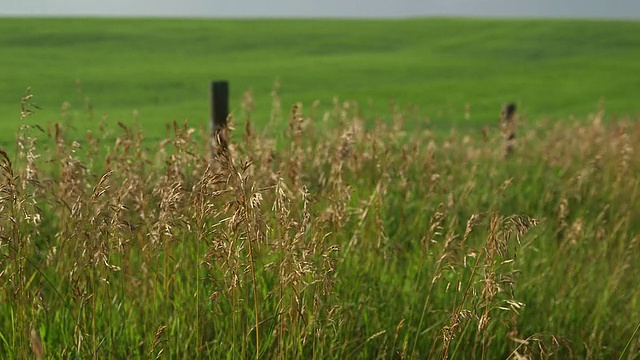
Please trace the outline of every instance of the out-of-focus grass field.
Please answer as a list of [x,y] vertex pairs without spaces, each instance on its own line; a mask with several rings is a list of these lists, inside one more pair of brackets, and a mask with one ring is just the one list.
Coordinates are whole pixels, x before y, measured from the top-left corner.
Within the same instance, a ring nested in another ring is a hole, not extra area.
[[[403,106],[416,105],[421,127],[449,128],[453,124],[494,125],[501,105],[509,101],[518,102],[522,113],[534,118],[545,116],[565,118],[572,114],[580,118],[597,110],[600,100],[605,98],[608,115],[637,113],[637,91],[640,81],[640,23],[615,21],[415,19],[409,20],[225,20],[95,19],[27,19],[5,18],[0,23],[0,142],[11,142],[18,127],[20,94],[29,86],[43,110],[29,121],[42,125],[62,119],[60,108],[65,101],[71,104],[68,114],[80,129],[93,126],[107,113],[109,119],[131,123],[134,109],[149,138],[165,136],[164,123],[187,119],[194,125],[208,122],[208,81],[225,78],[231,82],[232,111],[238,111],[243,91],[253,89],[257,112],[253,118],[259,127],[268,123],[273,82],[279,78],[283,109],[299,101],[309,107],[315,99],[329,109],[334,97],[356,100],[367,117],[385,116],[390,101]],[[72,116],[85,112],[91,103],[93,116]],[[465,120],[465,104],[470,104],[470,118]],[[81,81],[82,94],[77,94],[76,79]]]

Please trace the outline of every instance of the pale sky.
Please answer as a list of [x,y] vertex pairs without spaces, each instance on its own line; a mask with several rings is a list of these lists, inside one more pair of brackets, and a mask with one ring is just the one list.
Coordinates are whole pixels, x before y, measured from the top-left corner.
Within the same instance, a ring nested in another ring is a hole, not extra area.
[[640,19],[640,0],[366,0],[192,0],[20,0],[0,0],[0,16],[99,16],[170,17],[389,17],[393,18],[435,16],[513,17],[547,17]]

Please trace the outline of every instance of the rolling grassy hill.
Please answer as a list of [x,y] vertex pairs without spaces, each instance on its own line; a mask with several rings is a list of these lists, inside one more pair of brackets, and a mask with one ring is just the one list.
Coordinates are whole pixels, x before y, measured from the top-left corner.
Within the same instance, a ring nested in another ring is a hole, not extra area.
[[[252,88],[256,107],[254,121],[263,127],[268,121],[272,102],[270,94],[274,81],[278,78],[285,116],[289,106],[299,101],[307,106],[319,99],[321,108],[330,108],[334,97],[357,100],[366,118],[385,117],[390,103],[418,106],[416,121],[429,118],[420,126],[449,127],[453,124],[495,124],[500,105],[508,101],[517,101],[522,112],[532,118],[547,116],[565,118],[572,114],[581,117],[596,110],[601,99],[605,99],[608,115],[638,114],[636,90],[640,84],[640,23],[613,21],[422,19],[400,20],[201,20],[121,19],[27,19],[5,18],[0,23],[0,119],[0,141],[6,144],[19,125],[20,96],[27,87],[31,87],[35,102],[43,109],[28,122],[42,125],[61,120],[73,121],[76,128],[94,127],[104,115],[115,121],[131,122],[136,109],[140,123],[149,137],[164,135],[164,123],[188,119],[192,125],[206,124],[208,113],[208,81],[225,78],[231,82],[232,110],[238,112],[242,92]],[[71,106],[66,115],[61,115],[61,106],[66,100]],[[466,103],[471,105],[470,119],[464,117]],[[80,79],[81,93],[75,85]]]

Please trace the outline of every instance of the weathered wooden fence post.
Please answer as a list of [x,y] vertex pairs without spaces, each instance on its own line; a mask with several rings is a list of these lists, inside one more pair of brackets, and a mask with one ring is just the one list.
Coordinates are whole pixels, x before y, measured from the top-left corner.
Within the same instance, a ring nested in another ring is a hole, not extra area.
[[516,126],[515,122],[516,104],[510,103],[503,107],[500,118],[502,129],[504,158],[509,157],[513,152],[515,148],[516,144]]
[[211,81],[210,96],[211,101],[210,105],[211,117],[211,134],[212,154],[214,157],[222,152],[226,152],[228,148],[228,143],[229,137],[227,123],[227,118],[229,114],[229,86],[228,81]]

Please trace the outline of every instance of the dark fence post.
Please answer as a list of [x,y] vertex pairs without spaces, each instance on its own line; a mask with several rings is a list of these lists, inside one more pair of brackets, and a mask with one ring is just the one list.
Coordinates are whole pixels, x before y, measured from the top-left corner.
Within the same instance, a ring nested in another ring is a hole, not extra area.
[[516,143],[516,122],[515,124],[516,105],[513,103],[509,103],[503,107],[500,117],[501,127],[502,125],[503,145],[503,156],[506,158],[510,156],[515,149]]
[[214,156],[228,149],[228,135],[227,118],[229,114],[229,86],[228,81],[212,81],[211,84],[210,102],[211,121],[212,152]]

